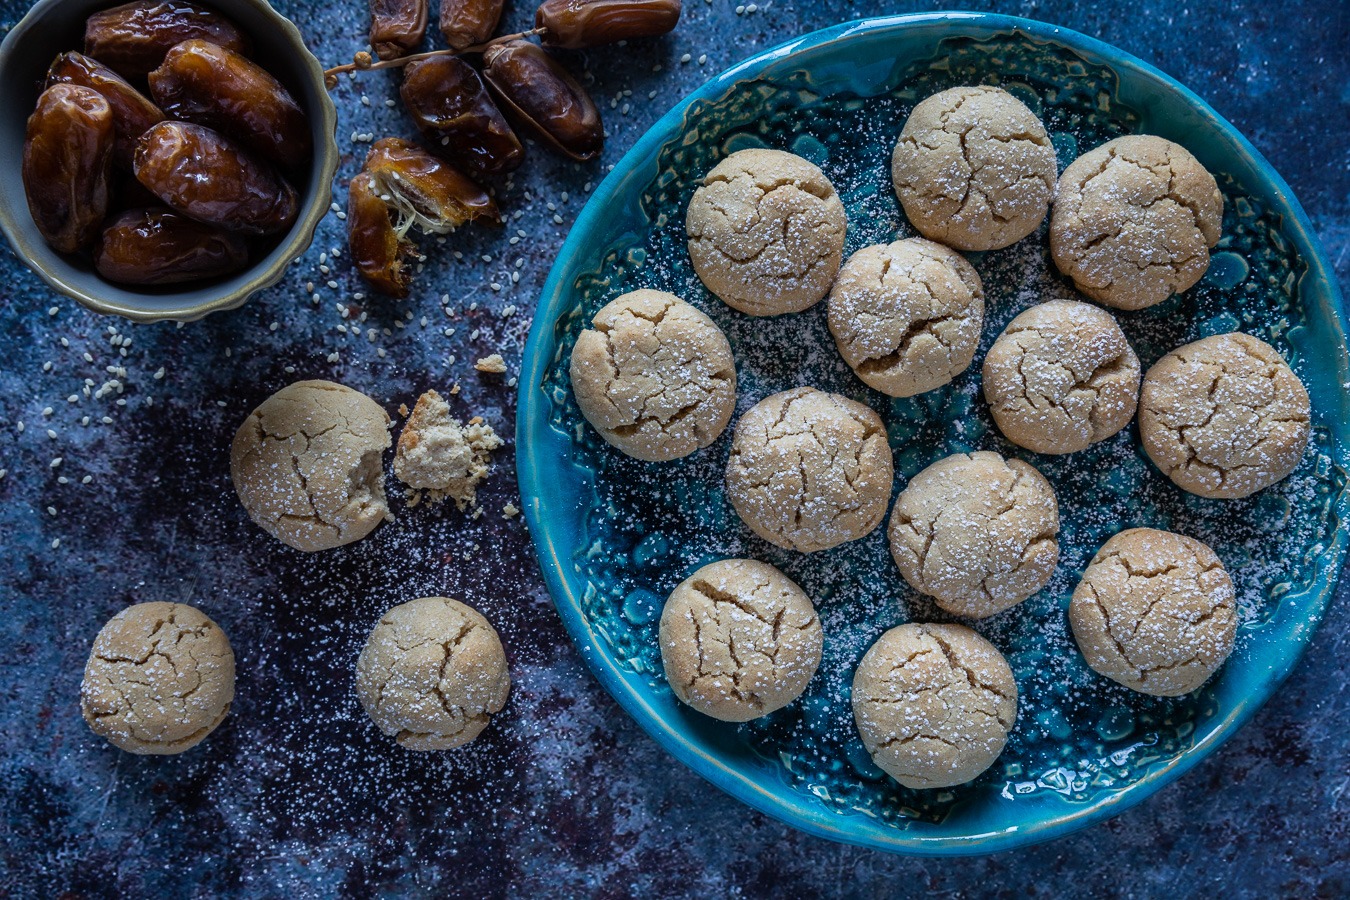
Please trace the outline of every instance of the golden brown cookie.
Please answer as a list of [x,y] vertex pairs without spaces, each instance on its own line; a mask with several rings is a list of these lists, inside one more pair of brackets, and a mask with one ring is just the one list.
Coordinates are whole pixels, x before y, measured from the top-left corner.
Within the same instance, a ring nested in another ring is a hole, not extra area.
[[828,324],[841,354],[860,379],[873,388],[894,397],[907,397],[943,386],[970,365],[980,338],[984,311],[984,294],[978,273],[960,254],[932,241],[916,238],[863,248],[849,258],[841,270],[829,295]]
[[933,597],[941,608],[957,615],[981,619],[1012,607],[1043,588],[1052,576],[1058,559],[1059,514],[1053,488],[1032,465],[985,450],[969,454],[955,454],[932,464],[913,477],[897,499],[888,529],[892,554],[907,583],[917,591]]
[[708,563],[676,587],[667,600],[660,622],[660,645],[665,674],[676,696],[690,707],[722,721],[741,722],[765,715],[791,703],[803,692],[819,665],[823,647],[823,632],[810,598],[791,580],[774,566],[753,560],[737,559]]
[[804,386],[765,398],[744,414],[737,425],[727,469],[727,494],[737,513],[756,534],[779,547],[806,552],[822,550],[866,536],[881,522],[888,504],[893,477],[893,463],[883,423],[873,410],[847,398]]
[[255,523],[289,546],[305,551],[319,551],[347,544],[364,537],[389,515],[383,482],[382,452],[390,446],[389,415],[365,394],[332,382],[316,380],[293,383],[272,395],[254,410],[237,431],[231,447],[231,478],[242,504]]
[[385,613],[370,634],[357,662],[356,688],[359,701],[378,728],[409,750],[426,751],[453,749],[473,741],[504,706],[509,693],[510,679],[502,643],[492,626],[479,612],[456,600],[440,597],[425,597],[397,606]]
[[1277,351],[1262,340],[1239,332],[1209,337],[1176,349],[1161,358],[1145,375],[1140,399],[1139,422],[1142,443],[1151,460],[1181,488],[1205,498],[1244,498],[1283,479],[1298,466],[1310,435],[1310,401],[1304,386]]
[[1121,431],[1135,415],[1142,367],[1113,315],[1095,306],[1077,301],[1055,300],[1034,306],[1015,317],[993,344],[983,363],[983,392],[1000,431],[1015,444],[1040,453],[1063,454],[1080,451]]
[[1205,274],[1222,225],[1223,198],[1212,175],[1183,147],[1154,135],[1133,135],[1115,139],[1083,155],[1068,166],[1059,180],[1050,227],[1050,245],[1055,265],[1083,294],[1110,306],[1131,311],[1152,306],[1194,285]]
[[1068,615],[1076,641],[1091,669],[1136,691],[1157,696],[1177,696],[1197,690],[1226,660],[1234,645],[1236,625],[1234,585],[1218,557],[1208,545],[1187,536],[1148,528],[1135,528],[1115,535],[1095,554],[1073,595]]
[[873,762],[907,788],[942,788],[969,782],[989,768],[1001,753],[1017,715],[1017,686],[1007,661],[995,647],[971,629],[959,625],[905,624],[887,631],[866,653],[853,678],[851,701],[858,731]]
[[138,754],[169,755],[183,752],[199,744],[222,722],[230,710],[235,688],[235,659],[227,637],[209,617],[190,606],[162,601],[132,605],[114,616],[96,636],[85,671],[81,695],[81,713],[92,730],[122,750]]
[[666,461],[686,456],[714,442],[723,433],[735,410],[736,376],[733,355],[725,335],[709,317],[670,293],[640,289],[623,295],[603,307],[593,318],[592,327],[581,333],[571,355],[570,374],[573,390],[584,417],[608,443],[630,456],[647,461]]
[[1055,151],[1042,123],[1030,109],[1006,91],[992,86],[965,86],[942,91],[917,104],[907,120],[892,154],[892,184],[908,219],[923,236],[962,250],[988,250],[1006,247],[1034,232],[1044,219],[1054,192],[1057,165]]
[[731,154],[709,172],[692,197],[685,221],[693,267],[707,289],[733,308],[751,315],[767,316],[803,311],[827,295],[842,259],[846,227],[844,207],[832,184],[820,169],[801,157],[775,149],[747,149]]

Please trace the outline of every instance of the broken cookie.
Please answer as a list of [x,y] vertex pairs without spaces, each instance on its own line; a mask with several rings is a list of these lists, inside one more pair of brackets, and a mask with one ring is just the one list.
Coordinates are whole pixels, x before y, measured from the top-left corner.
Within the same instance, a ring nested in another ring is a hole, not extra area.
[[431,390],[420,396],[399,437],[394,462],[394,475],[409,488],[409,505],[413,506],[425,499],[433,504],[451,498],[461,512],[476,503],[476,488],[488,475],[492,451],[503,445],[501,438],[479,417],[472,418],[466,425],[450,415],[450,408],[438,392]]
[[1094,556],[1073,594],[1068,615],[1076,641],[1091,669],[1133,690],[1156,696],[1177,696],[1195,691],[1223,664],[1233,649],[1237,620],[1233,582],[1209,545],[1186,536],[1145,527],[1123,531],[1109,539]]
[[231,447],[231,479],[242,504],[255,523],[291,547],[310,552],[333,548],[362,539],[389,515],[383,482],[382,453],[390,446],[389,415],[367,395],[330,381],[314,380],[294,383],[273,394],[253,411],[237,431]]
[[665,674],[677,698],[698,711],[723,721],[744,722],[784,707],[800,696],[815,673],[823,653],[823,631],[809,596],[777,568],[755,560],[731,559],[705,565],[676,587],[665,604],[658,633]]

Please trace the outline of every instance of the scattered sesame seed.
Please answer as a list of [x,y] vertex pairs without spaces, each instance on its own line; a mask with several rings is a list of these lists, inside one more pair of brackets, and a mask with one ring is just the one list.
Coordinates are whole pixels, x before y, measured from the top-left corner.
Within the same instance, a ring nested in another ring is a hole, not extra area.
[[57,549],[60,545],[60,539],[56,537],[51,543],[52,549]]
[[152,375],[153,379],[158,380],[162,380],[166,373],[165,367],[161,367]]
[[63,457],[56,457],[51,460],[49,464],[49,468],[54,469],[58,468],[63,462]]
[[85,484],[85,485],[89,484],[93,481],[93,477],[90,475],[85,475],[81,480],[81,484]]
[[53,316],[57,315],[59,311],[59,307],[53,306],[48,309],[48,315]]

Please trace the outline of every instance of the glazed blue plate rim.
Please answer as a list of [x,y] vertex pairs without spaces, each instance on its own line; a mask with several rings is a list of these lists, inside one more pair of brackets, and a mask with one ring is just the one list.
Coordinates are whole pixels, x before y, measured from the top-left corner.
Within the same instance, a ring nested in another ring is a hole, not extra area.
[[[651,707],[640,676],[622,669],[602,636],[592,628],[579,603],[584,584],[569,585],[572,547],[556,545],[542,485],[556,460],[543,451],[559,440],[551,434],[542,386],[557,353],[555,325],[569,310],[575,272],[571,261],[581,258],[593,232],[601,231],[611,203],[634,170],[654,163],[662,146],[683,131],[687,111],[695,102],[716,100],[739,81],[755,78],[770,65],[794,53],[860,35],[944,22],[958,22],[985,30],[989,36],[1014,32],[1062,46],[1117,71],[1130,70],[1177,93],[1208,123],[1232,141],[1279,200],[1287,229],[1308,267],[1301,280],[1321,284],[1344,343],[1347,320],[1339,288],[1311,224],[1286,182],[1240,132],[1197,95],[1157,68],[1106,43],[1062,27],[1018,17],[975,12],[943,12],[887,16],[849,22],[807,34],[750,57],[705,83],[666,113],[637,142],[602,181],[574,223],[543,288],[525,349],[517,395],[517,472],[526,520],[545,582],[570,638],[602,685],[647,733],[683,764],[735,798],[802,831],[824,838],[895,853],[931,856],[973,855],[1009,849],[1051,839],[1106,819],[1145,799],[1189,770],[1251,718],[1291,672],[1321,620],[1344,563],[1347,535],[1344,527],[1333,532],[1327,550],[1333,558],[1306,609],[1306,626],[1297,630],[1292,650],[1256,678],[1256,689],[1218,721],[1204,737],[1174,759],[1152,767],[1138,781],[1051,816],[998,831],[946,836],[919,835],[891,829],[862,815],[836,812],[803,791],[782,783],[760,785],[688,740],[678,724]],[[1343,490],[1332,513],[1344,522],[1350,501]]]

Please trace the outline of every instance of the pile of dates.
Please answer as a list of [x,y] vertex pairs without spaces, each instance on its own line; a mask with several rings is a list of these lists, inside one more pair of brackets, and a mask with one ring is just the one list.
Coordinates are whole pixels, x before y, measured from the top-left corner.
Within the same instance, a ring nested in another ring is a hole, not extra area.
[[[497,206],[478,182],[509,173],[520,166],[526,153],[516,129],[536,137],[547,147],[577,161],[593,160],[603,149],[604,130],[597,107],[583,87],[547,48],[580,49],[667,33],[675,27],[681,14],[681,0],[546,0],[538,8],[533,32],[493,39],[505,0],[441,0],[439,25],[450,49],[403,58],[422,44],[429,19],[428,0],[371,0],[371,47],[383,62],[373,64],[368,54],[359,54],[354,68],[400,67],[404,73],[399,96],[431,153],[403,140],[386,139],[375,144],[361,173],[351,181],[348,215],[350,247],[359,272],[377,290],[395,296],[405,296],[418,251],[404,236],[414,226],[425,232],[443,233],[474,218],[500,224]],[[543,46],[526,39],[537,35]]]
[[107,280],[128,285],[167,285],[222,276],[246,267],[252,251],[260,251],[295,222],[299,209],[297,193],[290,181],[312,158],[311,130],[305,113],[275,77],[248,59],[248,40],[233,23],[216,12],[177,0],[140,0],[92,15],[86,22],[84,52],[62,52],[51,65],[35,111],[28,120],[21,171],[31,214],[46,242],[60,253],[91,257],[96,270]]

